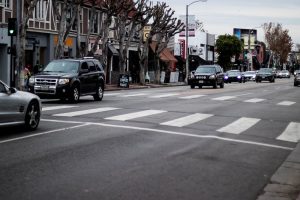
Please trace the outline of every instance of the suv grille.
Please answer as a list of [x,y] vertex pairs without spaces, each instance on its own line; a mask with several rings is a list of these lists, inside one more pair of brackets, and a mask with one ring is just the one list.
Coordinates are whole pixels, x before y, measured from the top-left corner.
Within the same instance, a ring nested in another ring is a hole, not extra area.
[[38,86],[56,86],[57,80],[57,79],[41,78],[36,78],[35,80],[35,84]]

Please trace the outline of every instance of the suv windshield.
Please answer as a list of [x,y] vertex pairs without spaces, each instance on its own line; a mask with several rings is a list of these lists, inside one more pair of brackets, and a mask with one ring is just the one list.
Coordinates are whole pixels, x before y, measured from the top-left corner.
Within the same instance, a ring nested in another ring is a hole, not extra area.
[[196,73],[215,73],[216,72],[215,67],[199,67],[196,69]]
[[46,72],[53,72],[70,73],[77,73],[78,71],[79,66],[79,62],[73,61],[60,60],[56,61],[53,61],[48,64],[43,71]]
[[270,68],[263,68],[259,70],[259,73],[272,73],[272,69]]

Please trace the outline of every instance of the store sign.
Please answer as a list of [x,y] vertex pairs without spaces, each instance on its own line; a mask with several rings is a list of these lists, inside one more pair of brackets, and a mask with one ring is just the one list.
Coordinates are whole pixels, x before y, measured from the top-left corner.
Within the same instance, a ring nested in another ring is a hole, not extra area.
[[[189,15],[188,18],[188,36],[191,37],[195,37],[196,27],[196,22],[195,15]],[[179,15],[179,19],[184,23],[185,27],[183,31],[179,33],[179,37],[185,37],[186,33],[186,17],[185,15],[181,15],[180,17]]]

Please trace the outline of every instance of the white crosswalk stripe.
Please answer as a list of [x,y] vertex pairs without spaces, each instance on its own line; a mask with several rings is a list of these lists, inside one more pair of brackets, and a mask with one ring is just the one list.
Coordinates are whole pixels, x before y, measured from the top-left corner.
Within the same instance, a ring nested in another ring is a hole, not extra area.
[[69,108],[73,108],[78,107],[80,106],[50,106],[48,107],[42,107],[42,111],[46,111],[57,110]]
[[152,98],[162,98],[176,96],[180,94],[178,93],[166,93],[168,94],[163,94],[150,97]]
[[222,101],[229,100],[237,97],[233,96],[220,96],[222,97],[213,98],[212,100]]
[[189,95],[191,96],[179,97],[181,99],[193,99],[203,97],[207,95]]
[[121,94],[122,93],[109,93],[105,94],[105,96],[117,96]]
[[265,101],[265,99],[253,98],[254,99],[250,99],[243,102],[250,103],[256,103],[260,102]]
[[297,102],[287,101],[283,101],[279,103],[276,105],[286,106],[290,106],[296,103]]
[[143,111],[136,112],[120,115],[109,117],[104,119],[110,120],[125,121],[137,118],[144,117],[148,116],[162,113],[166,112],[168,111],[160,110],[147,110]]
[[131,94],[120,96],[123,97],[135,97],[148,95],[145,93],[137,93],[135,94]]
[[253,126],[260,121],[260,119],[254,118],[249,118],[243,117],[230,124],[217,130],[219,132],[223,132],[235,134],[239,134],[245,131]]
[[189,125],[200,121],[210,117],[214,115],[209,114],[205,114],[195,113],[196,114],[189,115],[184,117],[169,121],[162,123],[160,123],[160,125],[164,125],[177,127],[181,127]]
[[85,110],[71,112],[56,114],[52,116],[56,116],[71,117],[77,116],[89,114],[104,112],[109,111],[120,109],[121,108],[106,107],[102,107],[104,108],[97,108]]
[[291,121],[283,133],[275,139],[286,141],[293,142],[298,142],[300,139],[300,123],[292,122]]

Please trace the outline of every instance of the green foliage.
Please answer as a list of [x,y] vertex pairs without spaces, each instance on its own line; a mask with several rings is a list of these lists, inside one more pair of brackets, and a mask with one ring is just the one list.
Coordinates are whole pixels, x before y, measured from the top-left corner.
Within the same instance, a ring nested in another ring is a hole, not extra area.
[[235,36],[234,36],[226,34],[224,35],[220,35],[217,40],[216,43],[216,51],[219,55],[218,60],[218,64],[222,66],[224,69],[225,70],[231,66],[231,58],[234,56],[238,56],[242,51],[243,47],[243,43]]

